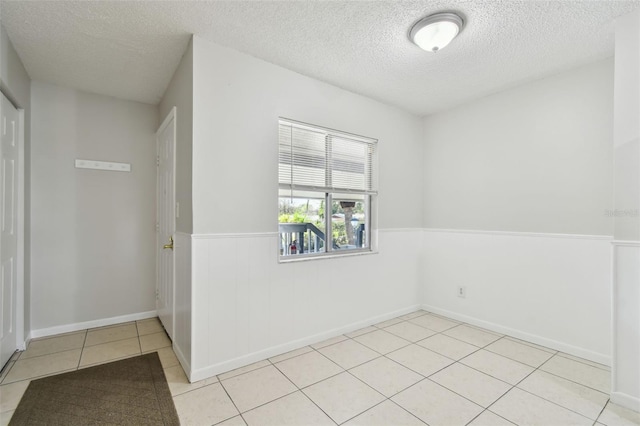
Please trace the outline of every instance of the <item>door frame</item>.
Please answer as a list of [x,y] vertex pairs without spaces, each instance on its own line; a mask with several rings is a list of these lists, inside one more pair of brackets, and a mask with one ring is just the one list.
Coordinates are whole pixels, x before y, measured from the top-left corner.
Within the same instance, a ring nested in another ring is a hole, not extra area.
[[[17,214],[16,222],[17,228],[17,234],[16,291],[15,321],[16,333],[16,350],[25,350],[31,335],[25,336],[25,305],[24,288],[25,266],[25,172],[25,133],[25,110],[19,106],[14,97],[9,94],[2,85],[0,92],[16,109],[18,113],[18,163]],[[4,367],[0,364],[0,368]]]
[[[158,148],[159,136],[173,119],[174,124],[173,133],[173,162],[172,166],[173,170],[173,180],[171,184],[173,188],[173,195],[172,206],[174,214],[174,236],[177,222],[176,185],[176,159],[177,155],[176,151],[177,139],[177,108],[173,106],[156,132],[155,142],[156,148],[156,159],[158,154]],[[156,206],[156,284],[155,282],[156,294],[155,302],[157,310],[159,283],[159,276],[158,276],[160,256],[158,254],[160,249],[166,242],[160,241],[160,237],[158,217],[159,212],[158,209],[159,204],[157,199]],[[171,310],[172,314],[171,319],[171,330],[168,330],[172,339],[175,338],[175,256],[175,237],[174,240],[174,249],[172,259],[171,294]],[[159,169],[157,166],[156,171],[156,197],[158,197],[158,175]]]

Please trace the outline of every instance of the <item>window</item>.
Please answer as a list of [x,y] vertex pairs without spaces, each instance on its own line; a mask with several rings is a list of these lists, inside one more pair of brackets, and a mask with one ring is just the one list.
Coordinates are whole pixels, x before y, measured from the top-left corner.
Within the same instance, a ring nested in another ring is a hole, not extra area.
[[371,251],[372,202],[377,193],[375,189],[375,165],[377,140],[353,135],[288,120],[280,119],[279,125],[279,252],[282,260],[288,259]]

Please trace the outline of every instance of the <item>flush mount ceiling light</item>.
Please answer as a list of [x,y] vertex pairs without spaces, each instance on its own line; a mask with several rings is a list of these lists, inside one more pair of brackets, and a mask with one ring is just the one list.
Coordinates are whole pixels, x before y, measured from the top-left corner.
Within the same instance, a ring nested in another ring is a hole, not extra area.
[[438,13],[424,18],[417,22],[411,29],[409,35],[410,40],[424,50],[432,52],[436,52],[449,44],[459,33],[463,26],[463,19],[455,13],[446,12],[444,13]]

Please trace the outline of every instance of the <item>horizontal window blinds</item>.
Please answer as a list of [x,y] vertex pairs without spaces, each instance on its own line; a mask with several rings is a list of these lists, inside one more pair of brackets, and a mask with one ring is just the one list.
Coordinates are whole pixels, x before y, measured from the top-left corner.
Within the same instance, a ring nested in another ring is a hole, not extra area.
[[344,134],[326,129],[280,120],[279,125],[279,184],[281,196],[285,192],[291,195],[310,191],[372,194],[376,193],[373,171],[377,144],[375,140]]

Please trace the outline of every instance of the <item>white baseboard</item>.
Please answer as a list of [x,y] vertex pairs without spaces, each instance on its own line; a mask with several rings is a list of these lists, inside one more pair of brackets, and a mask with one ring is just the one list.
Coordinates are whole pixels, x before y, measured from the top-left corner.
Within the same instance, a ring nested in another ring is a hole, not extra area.
[[611,392],[610,396],[611,402],[632,410],[640,413],[640,398],[631,396],[627,394],[618,392]]
[[184,354],[179,346],[174,342],[172,348],[183,370],[186,374],[190,382],[194,382],[191,377],[191,366],[190,362]]
[[63,325],[40,329],[32,330],[29,334],[27,342],[32,339],[77,331],[92,328],[107,326],[111,325],[156,317],[158,312],[155,310],[150,311],[107,318]]
[[611,365],[611,356],[595,352],[551,339],[546,338],[519,330],[482,320],[473,317],[424,304],[421,309],[440,315],[464,322],[493,331],[563,352],[595,362],[609,366]]
[[412,305],[412,306],[360,321],[324,332],[268,348],[220,363],[191,371],[188,375],[190,381],[193,382],[201,380],[269,358],[275,356],[312,344],[360,329],[395,317],[413,312],[419,310],[421,305]]

